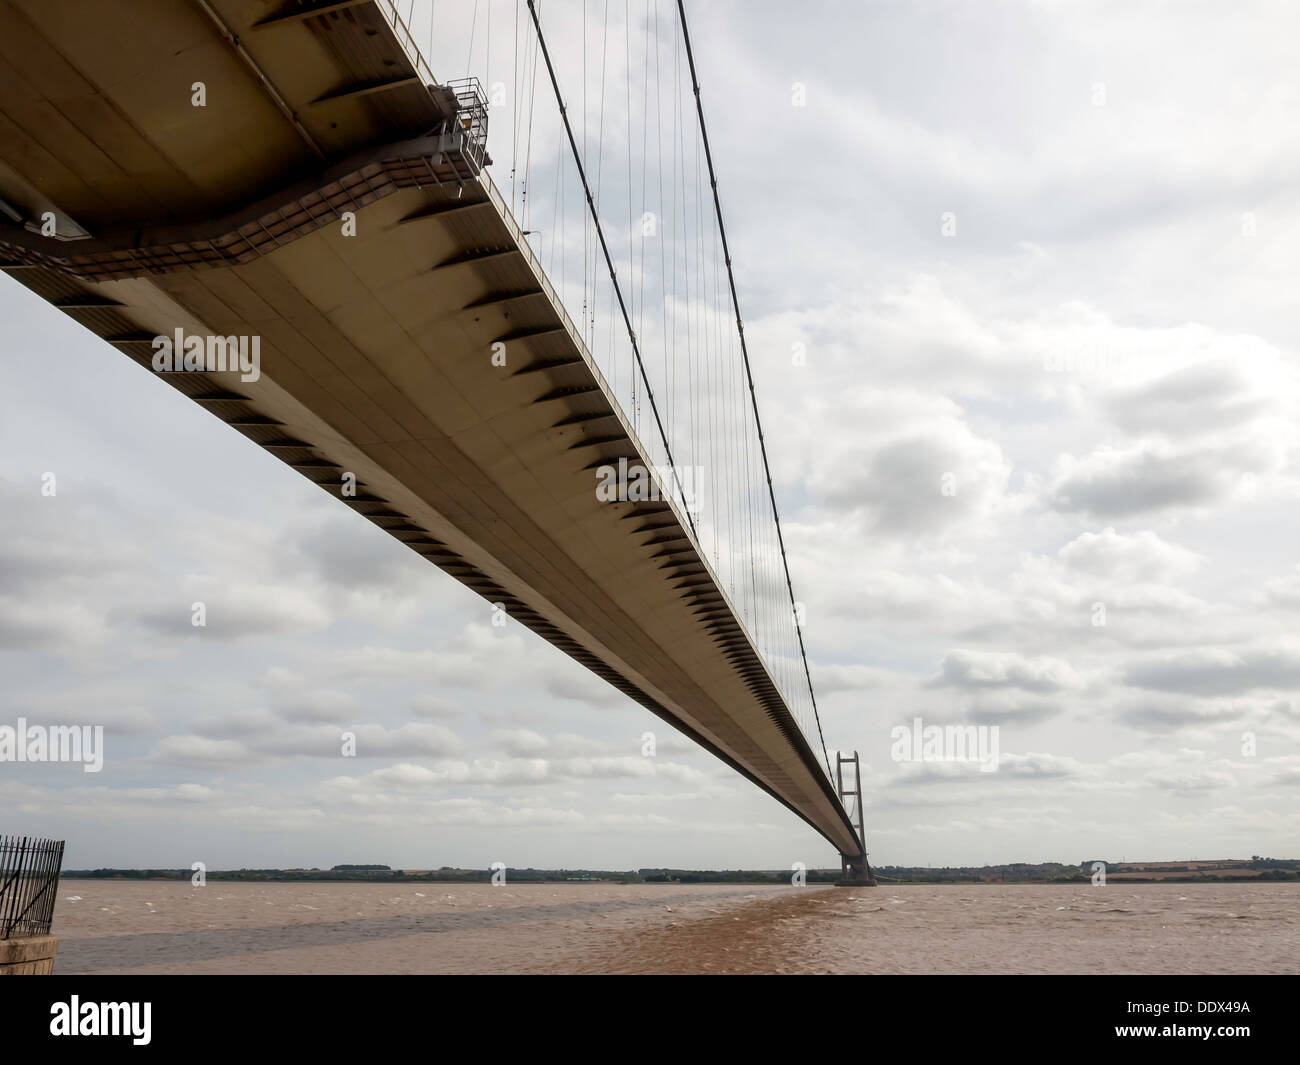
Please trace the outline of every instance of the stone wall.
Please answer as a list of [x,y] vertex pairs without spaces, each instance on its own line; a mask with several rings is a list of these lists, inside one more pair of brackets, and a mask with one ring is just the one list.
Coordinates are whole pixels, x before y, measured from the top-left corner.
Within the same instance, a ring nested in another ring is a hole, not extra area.
[[58,941],[54,935],[42,935],[0,940],[0,975],[43,975],[52,974]]

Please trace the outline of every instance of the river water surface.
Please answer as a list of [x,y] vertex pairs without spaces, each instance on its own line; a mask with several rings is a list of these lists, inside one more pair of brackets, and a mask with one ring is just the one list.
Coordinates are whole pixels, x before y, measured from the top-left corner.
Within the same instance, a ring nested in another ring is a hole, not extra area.
[[868,888],[581,884],[529,885],[280,883],[94,881],[63,880],[53,927],[60,940],[56,973],[1009,973],[1300,973],[1300,884],[1111,884],[1105,887],[1038,885],[901,886]]

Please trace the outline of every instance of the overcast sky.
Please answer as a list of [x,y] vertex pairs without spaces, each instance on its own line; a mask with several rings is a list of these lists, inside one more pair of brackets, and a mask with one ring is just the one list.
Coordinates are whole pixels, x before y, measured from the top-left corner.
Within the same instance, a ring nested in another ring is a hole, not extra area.
[[[1294,309],[1300,255],[1299,12],[1285,4],[729,4],[688,4],[794,578],[829,747],[863,752],[872,864],[1292,855],[1300,838],[1299,316]],[[523,628],[492,629],[488,605],[7,278],[0,278],[0,652],[2,725],[16,719],[107,727],[105,768],[0,764],[0,830],[67,838],[66,866],[317,866],[366,861],[402,866],[778,867],[837,864],[832,848],[786,810]],[[1000,727],[1000,770],[892,762],[890,728],[916,718]],[[339,757],[340,729],[358,733],[360,757]],[[192,601],[209,602],[208,628],[189,626]],[[640,756],[644,731],[657,733],[657,757]],[[43,473],[57,474],[57,496],[41,496]]]

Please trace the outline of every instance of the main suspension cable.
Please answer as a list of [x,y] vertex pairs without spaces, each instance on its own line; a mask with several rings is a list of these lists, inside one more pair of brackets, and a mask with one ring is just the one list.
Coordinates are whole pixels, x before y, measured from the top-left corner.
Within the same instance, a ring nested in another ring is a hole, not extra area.
[[[678,490],[684,503],[687,498],[646,372],[637,338],[616,273],[616,269],[597,213],[595,204],[552,61],[543,33],[534,0],[528,0],[529,9],[557,102],[564,127],[583,187],[590,214],[603,254],[640,374]],[[689,506],[684,505],[683,509],[697,544],[703,549]]]
[[729,248],[725,230],[715,170],[703,112],[699,82],[684,9],[684,0],[677,0],[677,8],[689,67],[718,225],[726,265],[731,296],[759,443],[791,607],[806,679],[829,777],[831,770],[817,706],[792,584],[769,463],[759,413]]

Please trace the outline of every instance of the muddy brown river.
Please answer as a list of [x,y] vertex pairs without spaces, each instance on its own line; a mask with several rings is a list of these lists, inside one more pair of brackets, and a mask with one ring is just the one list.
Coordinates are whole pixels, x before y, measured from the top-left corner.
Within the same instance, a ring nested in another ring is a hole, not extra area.
[[63,880],[53,926],[60,942],[56,973],[403,973],[1300,973],[1300,884],[1160,884],[1088,886],[994,885],[854,888],[583,884],[476,885],[293,883],[265,884]]

